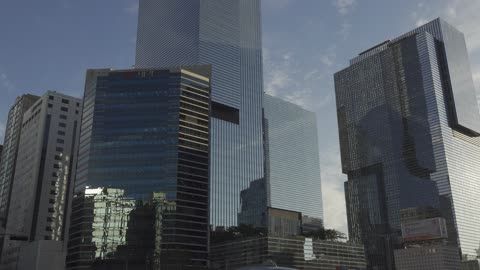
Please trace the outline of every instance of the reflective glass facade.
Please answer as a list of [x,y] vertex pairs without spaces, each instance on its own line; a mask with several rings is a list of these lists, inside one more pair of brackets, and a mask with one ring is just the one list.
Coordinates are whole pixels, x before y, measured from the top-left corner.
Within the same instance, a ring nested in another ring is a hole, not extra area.
[[199,66],[187,68],[113,71],[109,70],[89,70],[87,74],[84,109],[80,139],[79,153],[69,239],[67,262],[67,269],[207,269],[208,225],[210,97],[210,66]]
[[259,266],[270,260],[274,262],[280,267],[290,267],[294,269],[313,270],[357,269],[360,270],[367,269],[365,259],[363,246],[359,245],[300,237],[293,238],[287,237],[258,236],[254,237],[239,239],[228,243],[216,244],[212,244],[212,257],[211,270],[232,270],[243,269],[247,266]]
[[2,226],[5,226],[6,221],[6,217],[10,195],[11,189],[11,184],[13,180],[16,161],[18,150],[18,146],[22,127],[23,115],[30,107],[35,102],[40,98],[38,96],[30,95],[24,95],[17,98],[14,105],[11,108],[9,112],[5,132],[3,148],[0,166],[0,217]]
[[392,249],[401,245],[399,225],[406,220],[443,216],[447,219],[449,245],[460,245],[462,255],[474,255],[480,241],[480,228],[477,221],[480,217],[478,196],[480,168],[480,143],[476,136],[478,107],[476,101],[468,60],[463,34],[441,20],[437,19],[404,35],[361,54],[351,62],[349,67],[335,74],[335,82],[343,173],[349,176],[345,185],[350,238],[355,241],[364,243],[370,266],[380,269],[391,269],[393,262]]
[[264,102],[266,145],[268,185],[270,207],[299,212],[303,215],[323,220],[323,208],[319,161],[317,126],[315,113],[306,110],[294,104],[269,95],[265,95]]
[[237,225],[242,191],[249,188],[251,182],[264,178],[264,164],[262,120],[263,92],[260,5],[260,0],[195,0],[140,0],[136,60],[136,68],[148,68],[202,64],[212,65],[212,102],[211,141],[211,159],[210,170],[211,174],[210,221],[213,229]]

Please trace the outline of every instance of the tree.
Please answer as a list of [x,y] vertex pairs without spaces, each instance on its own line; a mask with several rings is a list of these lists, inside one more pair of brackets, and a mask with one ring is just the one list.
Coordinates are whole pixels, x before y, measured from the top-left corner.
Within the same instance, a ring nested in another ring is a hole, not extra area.
[[329,229],[321,228],[316,231],[303,233],[303,237],[308,237],[316,239],[332,241],[337,241],[346,239],[346,237],[344,233],[338,231],[333,229]]

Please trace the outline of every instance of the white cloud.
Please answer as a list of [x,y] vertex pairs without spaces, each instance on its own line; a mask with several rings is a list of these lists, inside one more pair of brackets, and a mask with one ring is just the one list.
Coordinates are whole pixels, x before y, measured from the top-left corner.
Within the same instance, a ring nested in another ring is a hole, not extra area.
[[447,20],[454,25],[464,33],[466,37],[467,45],[471,52],[476,51],[480,49],[480,16],[478,16],[478,12],[480,9],[480,1],[476,0],[461,0],[463,1],[455,0],[451,0],[447,2],[444,12]]
[[322,190],[324,214],[324,222],[326,228],[333,228],[342,232],[348,235],[348,231],[345,202],[344,189],[344,182],[347,180],[345,175],[342,174],[340,157],[338,145],[334,145],[327,149],[322,149],[320,155],[322,186]]
[[134,0],[129,6],[124,9],[125,11],[126,12],[133,15],[137,15],[138,13],[139,8],[139,4],[138,0]]
[[[324,93],[319,87],[327,74],[332,74],[331,67],[332,69],[336,59],[335,47],[333,46],[325,50],[324,54],[317,56],[318,61],[315,67],[310,69],[302,64],[301,60],[297,59],[296,55],[288,51],[273,51],[268,49],[264,49],[264,84],[266,93],[283,99],[313,111],[320,108],[332,101],[332,96]],[[320,70],[318,63],[323,63],[324,67]]]
[[354,8],[356,4],[356,0],[335,0],[334,3],[335,6],[339,14],[340,13],[341,15],[345,15],[348,13]]
[[478,16],[478,12],[480,9],[480,1],[476,0],[435,0],[429,4],[419,5],[417,10],[414,13],[414,19],[417,25],[421,25],[437,17],[441,17],[453,25],[465,34],[468,48],[472,52],[480,51],[480,16]]
[[415,24],[417,27],[421,26],[429,22],[430,21],[424,18],[421,18],[417,19],[417,20]]
[[279,90],[283,89],[289,84],[291,80],[288,74],[281,70],[272,70],[269,75],[269,79],[265,83],[265,92],[270,95],[277,96],[279,91]]

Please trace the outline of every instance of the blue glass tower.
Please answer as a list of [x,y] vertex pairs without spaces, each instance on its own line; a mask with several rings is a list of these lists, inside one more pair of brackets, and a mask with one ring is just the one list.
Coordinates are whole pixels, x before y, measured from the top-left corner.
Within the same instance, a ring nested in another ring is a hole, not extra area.
[[151,68],[207,64],[212,66],[212,100],[210,186],[210,222],[213,227],[237,226],[241,191],[247,189],[251,182],[264,177],[262,119],[263,92],[260,0],[141,0],[139,8],[138,30],[136,54],[136,68]]
[[267,166],[269,206],[276,208],[299,212],[304,216],[304,222],[309,223],[308,218],[315,219],[320,223],[323,218],[323,212],[322,191],[320,173],[318,141],[316,116],[314,112],[308,111],[297,105],[269,95],[264,96],[266,145],[267,153]]
[[459,247],[463,256],[475,256],[480,240],[479,214],[480,202],[478,198],[480,167],[480,117],[464,35],[452,26],[439,18],[399,37],[380,44],[362,53],[350,61],[350,66],[335,74],[335,86],[343,172],[349,176],[345,184],[349,231],[351,240],[364,243],[370,267],[381,269],[394,269],[392,249],[402,245],[400,226],[405,221],[417,218],[423,219],[440,216],[447,220],[448,244]]
[[210,66],[197,66],[170,69],[100,70],[91,70],[87,72],[80,139],[68,248],[67,269],[208,269],[208,198],[209,186]]

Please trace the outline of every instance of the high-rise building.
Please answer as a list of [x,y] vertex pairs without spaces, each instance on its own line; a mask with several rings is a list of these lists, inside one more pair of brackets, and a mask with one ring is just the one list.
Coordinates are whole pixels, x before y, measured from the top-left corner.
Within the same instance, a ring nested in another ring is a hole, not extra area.
[[264,103],[265,125],[264,123],[266,157],[268,197],[269,207],[299,212],[303,214],[305,222],[323,219],[323,212],[322,191],[320,173],[318,140],[316,114],[297,105],[269,95],[264,95]]
[[210,65],[178,68],[159,69],[110,70],[104,69],[87,71],[79,149],[68,248],[67,269],[208,269],[208,241],[210,118]]
[[154,68],[203,64],[212,65],[212,100],[210,186],[210,221],[212,228],[237,226],[242,191],[248,188],[251,182],[264,178],[264,162],[262,126],[263,87],[262,68],[261,14],[260,0],[146,0],[140,0],[135,68]]
[[[75,156],[79,131],[81,111],[81,99],[75,98],[54,92],[49,91],[30,106],[23,114],[23,119],[17,124],[21,127],[13,180],[11,186],[11,194],[7,216],[6,233],[18,235],[27,238],[28,242],[6,239],[3,246],[0,269],[36,269],[40,270],[42,265],[48,264],[50,269],[63,269],[65,258],[64,240],[66,235],[69,200],[71,196],[70,190],[73,177],[72,172],[76,161]],[[51,254],[47,257],[36,258],[35,253],[44,253],[48,250]],[[32,252],[21,252],[27,250]]]
[[362,53],[350,61],[350,66],[335,74],[335,85],[343,172],[349,176],[345,186],[350,237],[355,241],[364,243],[370,267],[377,269],[394,269],[393,248],[402,246],[400,227],[403,218],[409,220],[414,216],[426,218],[442,216],[446,219],[449,245],[459,245],[463,256],[475,256],[480,238],[478,191],[480,187],[476,175],[480,175],[480,117],[464,35],[456,29],[441,19],[436,19],[397,38],[382,43]]
[[16,99],[15,103],[11,108],[8,115],[7,126],[6,124],[3,148],[0,166],[0,213],[1,225],[5,227],[6,215],[8,207],[11,185],[13,179],[16,159],[17,157],[20,135],[22,127],[23,114],[40,97],[28,94],[20,96]]

